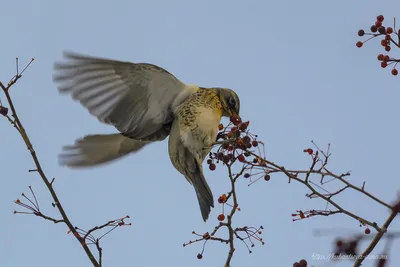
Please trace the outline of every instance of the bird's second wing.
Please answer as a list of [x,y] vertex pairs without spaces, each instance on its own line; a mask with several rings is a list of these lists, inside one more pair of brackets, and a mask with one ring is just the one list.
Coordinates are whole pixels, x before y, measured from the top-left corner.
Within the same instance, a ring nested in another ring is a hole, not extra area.
[[113,125],[125,135],[135,139],[141,139],[157,132],[166,124],[172,121],[172,103],[185,88],[185,84],[181,82],[169,72],[153,64],[124,62],[80,55],[73,53],[65,53],[66,61],[55,64],[54,82],[58,83],[58,88],[61,93],[70,93],[72,98],[80,102],[88,111],[102,122]]

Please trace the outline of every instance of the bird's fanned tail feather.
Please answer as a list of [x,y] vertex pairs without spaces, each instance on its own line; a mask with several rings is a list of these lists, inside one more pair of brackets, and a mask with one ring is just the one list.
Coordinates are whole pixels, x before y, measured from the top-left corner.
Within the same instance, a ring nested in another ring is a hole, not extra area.
[[95,166],[116,160],[130,153],[138,151],[150,142],[145,142],[131,139],[120,134],[108,134],[104,135],[88,135],[76,141],[74,145],[66,146],[63,148],[63,152],[59,156],[59,160],[60,164],[73,168],[78,168]]

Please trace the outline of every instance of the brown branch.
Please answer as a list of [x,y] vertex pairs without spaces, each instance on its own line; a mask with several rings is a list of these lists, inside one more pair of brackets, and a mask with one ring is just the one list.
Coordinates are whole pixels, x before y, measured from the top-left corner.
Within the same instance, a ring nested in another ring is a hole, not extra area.
[[369,245],[362,254],[358,257],[353,266],[355,267],[359,267],[367,256],[371,253],[383,236],[386,232],[389,226],[394,219],[398,214],[398,212],[393,210],[381,228],[381,231],[378,232],[373,239]]
[[[30,153],[36,167],[36,169],[49,191],[54,201],[54,202],[62,217],[63,222],[67,225],[69,229],[74,235],[81,245],[88,257],[94,267],[102,267],[97,261],[89,248],[85,242],[82,242],[82,238],[77,232],[66,213],[63,207],[60,202],[56,193],[53,188],[52,183],[48,179],[42,168],[38,158],[31,142],[27,134],[25,129],[22,124],[17,113],[11,97],[9,93],[9,90],[12,85],[16,83],[19,78],[21,78],[21,74],[17,75],[8,83],[7,87],[0,82],[0,86],[2,89],[6,97],[13,116],[15,120],[15,124],[17,129],[26,145]],[[44,218],[46,217],[40,216]]]

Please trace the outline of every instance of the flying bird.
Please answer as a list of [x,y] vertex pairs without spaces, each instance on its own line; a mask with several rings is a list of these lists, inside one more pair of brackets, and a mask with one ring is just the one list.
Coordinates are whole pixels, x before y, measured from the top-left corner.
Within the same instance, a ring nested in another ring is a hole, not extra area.
[[195,85],[186,84],[177,79],[174,75],[162,68],[152,64],[125,62],[83,55],[70,52],[64,52],[65,61],[55,63],[55,71],[53,79],[58,86],[59,92],[69,94],[101,122],[112,125],[120,132],[113,134],[88,135],[76,141],[74,145],[65,146],[59,158],[60,164],[72,168],[95,166],[106,163],[138,151],[150,143],[163,140],[169,136],[169,156],[173,165],[194,187],[198,200],[203,220],[207,220],[211,209],[214,205],[213,194],[203,174],[202,163],[210,151],[217,136],[218,126],[222,117],[239,116],[240,104],[239,98],[233,90],[225,88],[205,88]]

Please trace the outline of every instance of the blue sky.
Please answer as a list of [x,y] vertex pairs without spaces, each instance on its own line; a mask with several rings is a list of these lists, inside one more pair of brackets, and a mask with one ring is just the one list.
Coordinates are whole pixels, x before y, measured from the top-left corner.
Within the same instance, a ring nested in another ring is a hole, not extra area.
[[[398,122],[400,91],[399,78],[380,68],[375,56],[382,51],[378,41],[359,49],[355,46],[358,28],[368,28],[380,12],[388,18],[399,15],[400,5],[399,1],[387,1],[378,5],[376,1],[182,1],[92,1],[8,1],[2,4],[2,39],[0,79],[5,82],[15,73],[14,59],[19,56],[21,64],[35,57],[35,62],[12,90],[13,99],[48,177],[56,177],[55,188],[74,224],[86,229],[129,213],[133,226],[115,231],[103,241],[104,266],[222,266],[227,254],[227,247],[221,244],[208,244],[203,260],[197,260],[196,255],[201,249],[200,245],[183,248],[182,243],[190,239],[192,230],[203,232],[213,230],[220,208],[213,209],[208,223],[202,221],[193,189],[169,162],[166,142],[153,144],[141,152],[100,168],[76,171],[58,166],[57,156],[63,146],[87,134],[115,132],[114,128],[100,123],[69,97],[59,95],[52,81],[53,64],[67,50],[126,61],[154,63],[165,68],[185,82],[207,87],[216,86],[233,88],[241,98],[241,116],[251,121],[250,128],[265,142],[269,159],[288,168],[308,168],[309,160],[302,151],[313,139],[321,145],[332,144],[331,169],[339,173],[352,170],[352,181],[360,185],[366,180],[367,189],[387,202],[394,201],[400,186],[400,179],[397,174],[400,128]],[[237,183],[242,211],[236,218],[237,225],[263,225],[265,245],[256,247],[250,256],[242,244],[238,243],[232,266],[290,266],[294,261],[305,258],[317,266],[331,266],[327,261],[312,261],[312,253],[326,254],[331,252],[334,236],[363,232],[354,220],[341,215],[316,218],[293,223],[290,214],[297,209],[324,209],[324,201],[304,198],[307,191],[301,184],[287,184],[287,178],[277,175],[269,183],[261,182],[249,188],[245,180]],[[12,213],[16,206],[13,202],[31,184],[39,198],[43,212],[57,216],[48,193],[38,175],[27,172],[34,164],[17,132],[4,120],[0,120],[1,137],[0,142],[1,181],[0,194],[0,266],[14,267],[27,266],[91,266],[85,254],[63,224],[55,225],[32,216],[17,216]],[[340,203],[354,212],[382,224],[389,212],[351,191],[338,198]],[[215,197],[229,189],[225,170],[220,167],[214,172],[204,171]],[[312,231],[320,229],[333,229],[333,233],[316,238]],[[400,261],[399,254],[392,253],[390,259],[393,266]],[[398,219],[392,225],[393,231],[400,228]],[[349,262],[341,261],[336,266],[350,266]],[[400,249],[399,244],[394,244],[392,252]],[[373,266],[372,261],[366,261],[365,266]],[[382,244],[374,252],[382,252]]]

